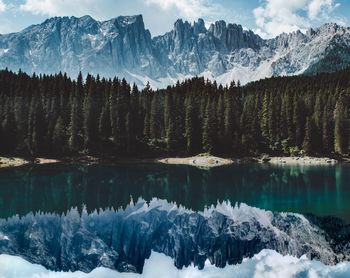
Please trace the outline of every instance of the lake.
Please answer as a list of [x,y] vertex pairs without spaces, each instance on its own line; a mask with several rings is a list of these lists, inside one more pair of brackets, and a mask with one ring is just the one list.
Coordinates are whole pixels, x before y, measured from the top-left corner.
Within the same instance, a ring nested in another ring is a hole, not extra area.
[[7,169],[0,170],[0,218],[6,218],[16,215],[25,215],[30,212],[48,212],[63,213],[74,207],[81,209],[84,205],[89,212],[98,209],[126,207],[130,202],[132,198],[135,202],[140,197],[147,201],[155,197],[176,203],[190,209],[197,211],[224,201],[245,203],[250,206],[274,211],[285,212],[310,213],[319,216],[336,216],[350,222],[350,166],[345,164],[333,166],[290,166],[284,165],[278,166],[258,164],[243,164],[221,167],[208,170],[203,170],[187,166],[162,165],[157,164],[109,165],[82,165],[58,164]]

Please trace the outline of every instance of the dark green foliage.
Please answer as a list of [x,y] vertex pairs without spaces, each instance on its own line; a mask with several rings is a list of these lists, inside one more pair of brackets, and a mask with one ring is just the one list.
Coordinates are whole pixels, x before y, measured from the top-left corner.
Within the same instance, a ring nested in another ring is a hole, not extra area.
[[95,81],[92,77],[88,76],[87,84],[89,84],[88,91],[85,97],[83,108],[84,120],[83,126],[84,136],[84,145],[87,150],[91,151],[96,149],[98,129],[98,108],[96,98],[97,98],[96,85]]
[[10,105],[8,104],[5,112],[5,116],[0,128],[2,134],[4,135],[3,138],[0,138],[1,142],[1,146],[0,147],[1,151],[6,152],[4,153],[9,152],[14,149],[16,148],[16,144],[17,134],[16,129],[17,131],[16,124],[14,114],[10,109]]
[[0,72],[0,152],[5,154],[58,155],[74,155],[81,152],[114,155],[144,156],[169,154],[178,155],[194,155],[204,151],[223,156],[257,155],[263,153],[279,155],[296,155],[303,153],[314,155],[348,155],[350,136],[350,80],[350,69],[331,74],[307,76],[272,78],[252,83],[242,87],[239,83],[223,87],[199,77],[184,81],[166,89],[153,91],[148,84],[141,92],[135,85],[131,87],[125,80],[113,79],[102,79],[88,75],[84,82],[81,74],[75,82],[63,74],[52,76],[29,76],[21,72],[17,74],[5,70]]
[[305,135],[302,147],[305,152],[307,155],[311,155],[314,153],[315,149],[315,136],[314,127],[312,119],[308,118],[307,119],[305,127]]
[[188,101],[186,103],[186,108],[185,127],[185,131],[186,145],[188,154],[192,154],[195,153],[196,149],[196,144],[198,144],[198,140],[195,138],[199,135],[197,134],[196,133],[196,117],[197,117],[193,103],[193,99],[188,97]]
[[215,105],[215,101],[214,101],[209,98],[206,106],[204,122],[203,129],[203,138],[202,136],[203,150],[206,152],[210,153],[214,153],[216,149],[217,145],[217,131],[218,133],[217,126],[217,119]]
[[77,94],[73,96],[73,99],[71,105],[70,118],[69,131],[68,129],[69,135],[69,142],[68,140],[69,147],[68,145],[69,149],[72,153],[74,153],[80,150],[81,148],[79,137],[80,122],[79,117],[79,111],[80,113],[79,107],[79,103]]
[[349,144],[349,125],[348,110],[349,96],[344,94],[343,92],[337,102],[335,110],[335,127],[334,132],[335,132],[334,136],[335,140],[335,151],[340,154],[345,154],[348,152]]
[[60,153],[64,151],[67,146],[66,137],[66,132],[64,122],[62,117],[60,116],[57,121],[54,129],[53,136],[53,145],[57,147],[54,149]]

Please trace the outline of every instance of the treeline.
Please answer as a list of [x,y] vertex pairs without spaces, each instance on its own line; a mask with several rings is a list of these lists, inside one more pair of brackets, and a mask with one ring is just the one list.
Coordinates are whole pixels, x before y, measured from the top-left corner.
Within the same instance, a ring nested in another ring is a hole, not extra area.
[[0,72],[0,154],[68,156],[85,153],[92,154],[124,156],[191,155],[205,152],[225,156],[242,156],[263,154],[286,155],[297,155],[304,154],[317,155],[348,154],[350,137],[350,70],[314,76],[305,76],[273,78],[251,83],[243,87],[233,81],[230,86],[220,86],[203,78],[194,78],[163,90],[154,91],[148,86],[141,90],[120,79],[106,79],[88,75],[85,81],[81,75],[74,81],[62,74],[51,76],[29,76],[21,72],[17,74],[5,70]]

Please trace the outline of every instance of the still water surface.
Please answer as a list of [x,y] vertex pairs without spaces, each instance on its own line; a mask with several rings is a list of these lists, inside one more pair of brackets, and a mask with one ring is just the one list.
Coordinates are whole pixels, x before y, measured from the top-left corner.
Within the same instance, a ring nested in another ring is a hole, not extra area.
[[0,170],[0,218],[6,218],[17,214],[22,215],[36,211],[64,213],[72,207],[82,208],[84,204],[90,212],[95,209],[111,207],[124,207],[129,204],[132,197],[135,201],[140,197],[149,200],[155,197],[172,201],[194,210],[200,210],[219,201],[242,202],[252,206],[274,211],[283,211],[315,214],[321,216],[330,215],[339,217],[350,223],[350,165],[299,167],[301,166],[278,166],[255,164],[232,165],[208,170],[203,170],[187,166],[161,165],[154,164],[140,165],[95,165],[91,166],[56,164],[58,165],[14,168]]

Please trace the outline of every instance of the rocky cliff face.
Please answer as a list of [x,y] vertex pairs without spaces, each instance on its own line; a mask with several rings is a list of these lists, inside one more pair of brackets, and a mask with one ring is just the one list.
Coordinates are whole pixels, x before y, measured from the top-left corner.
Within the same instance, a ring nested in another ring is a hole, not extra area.
[[305,35],[299,31],[289,34],[282,34],[274,39],[264,40],[251,31],[243,30],[242,26],[219,21],[214,23],[207,29],[202,18],[192,24],[179,20],[175,22],[173,30],[163,35],[152,38],[150,33],[144,26],[142,15],[136,16],[118,17],[109,21],[99,22],[88,16],[80,17],[57,17],[49,19],[39,25],[31,26],[21,32],[0,36],[0,68],[21,69],[29,73],[49,73],[66,72],[74,78],[80,72],[98,74],[108,77],[118,75],[143,86],[149,80],[154,87],[163,87],[186,77],[201,75],[225,84],[238,79],[245,83],[265,77],[306,73],[314,73],[322,71],[332,71],[350,66],[350,28],[341,27],[335,24],[327,24],[317,29],[310,29]]
[[[339,261],[348,259],[349,253],[348,246],[330,236],[348,237],[348,228],[330,218],[325,223],[314,217],[313,224],[302,215],[291,213],[275,213],[251,207],[244,204],[232,206],[228,203],[219,204],[200,212],[194,212],[163,200],[154,199],[148,204],[140,199],[136,205],[132,204],[124,210],[102,210],[89,213],[85,210],[80,214],[75,208],[65,214],[29,214],[21,218],[15,217],[5,220],[0,220],[0,253],[19,256],[33,263],[40,264],[52,270],[75,271],[79,270],[89,272],[101,266],[124,272],[142,272],[145,261],[153,251],[165,254],[174,259],[175,266],[179,268],[193,264],[201,269],[207,259],[218,267],[242,262],[243,258],[250,257],[264,249],[271,249],[283,254],[288,254],[299,257],[306,254],[310,258],[319,260],[327,264],[333,264]],[[326,233],[320,226],[331,227],[332,233]]]
[[80,71],[85,73],[89,72],[106,76],[111,76],[128,71],[132,71],[152,76],[159,71],[158,64],[155,60],[155,55],[150,32],[145,29],[142,16],[124,17],[119,17],[109,21],[101,22],[96,21],[88,16],[80,18],[70,17],[52,18],[39,25],[30,27],[19,33],[2,36],[0,40],[0,47],[2,51],[0,58],[0,66],[12,69],[21,69],[28,72],[47,73],[55,73],[63,70],[74,77]]

